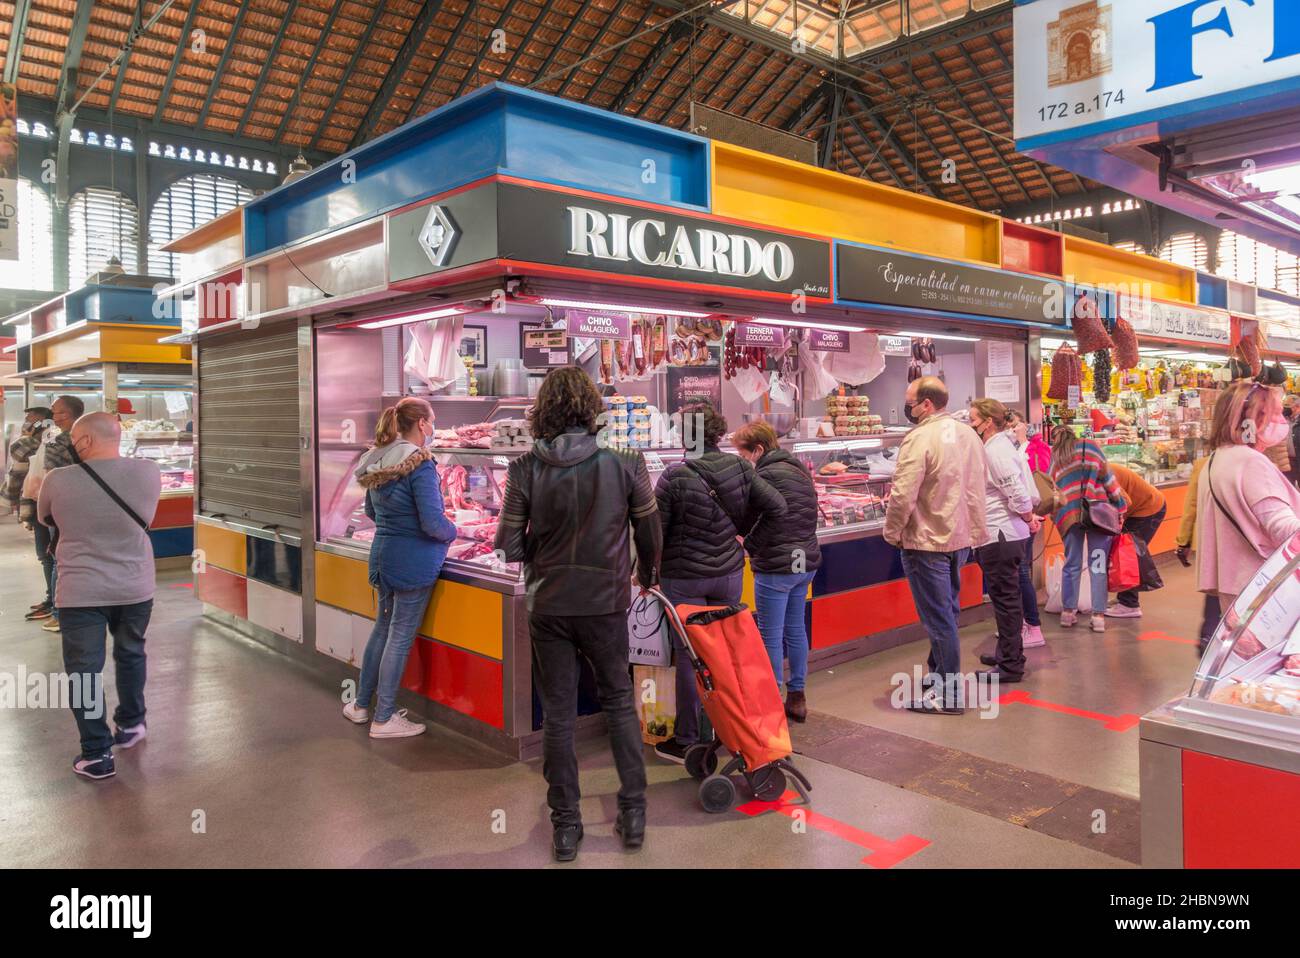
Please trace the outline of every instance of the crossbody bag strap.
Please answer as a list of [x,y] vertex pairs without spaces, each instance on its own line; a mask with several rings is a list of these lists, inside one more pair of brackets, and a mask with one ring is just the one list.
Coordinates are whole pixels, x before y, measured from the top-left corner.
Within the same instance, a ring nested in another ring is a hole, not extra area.
[[120,508],[144,530],[148,531],[148,523],[141,518],[85,461],[79,461],[78,465],[95,481]]
[[726,509],[712,482],[704,474],[692,461],[687,460],[683,463],[690,472],[697,477],[707,490],[708,494],[717,506],[719,510],[733,526],[734,533],[739,535],[739,525]]
[[1211,454],[1209,461],[1206,465],[1206,477],[1207,487],[1215,504],[1220,511],[1229,521],[1233,527],[1248,545],[1257,552],[1260,551],[1245,533],[1237,522],[1220,501],[1213,487],[1212,476],[1212,465],[1215,454]]

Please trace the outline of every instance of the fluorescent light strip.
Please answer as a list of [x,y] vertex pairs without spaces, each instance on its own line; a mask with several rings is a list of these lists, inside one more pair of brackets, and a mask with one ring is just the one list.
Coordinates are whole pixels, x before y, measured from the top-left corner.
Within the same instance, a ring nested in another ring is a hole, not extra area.
[[756,324],[798,328],[817,329],[846,332],[862,332],[866,330],[866,326],[860,325],[853,326],[831,323],[819,323],[770,318],[766,317],[751,317],[753,318],[738,321],[749,322]]
[[544,305],[570,308],[658,315],[668,315],[692,318],[706,318],[715,314],[711,313],[688,311],[671,308],[652,307],[644,307],[621,304],[599,303],[562,299],[543,298],[539,301]]
[[468,312],[463,307],[450,307],[436,310],[405,315],[388,319],[358,324],[360,328],[370,330],[425,320],[447,317]]
[[917,338],[926,338],[936,340],[958,341],[965,342],[979,342],[980,338],[952,335],[935,334],[927,332],[909,331],[901,331],[895,335]]

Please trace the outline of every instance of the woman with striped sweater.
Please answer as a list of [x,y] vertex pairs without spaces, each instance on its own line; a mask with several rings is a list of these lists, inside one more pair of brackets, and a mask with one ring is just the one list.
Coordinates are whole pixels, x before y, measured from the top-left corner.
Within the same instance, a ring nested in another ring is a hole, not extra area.
[[1109,503],[1119,510],[1121,523],[1127,504],[1118,483],[1100,447],[1092,441],[1078,439],[1069,427],[1056,428],[1052,444],[1052,475],[1058,490],[1058,508],[1052,517],[1065,545],[1065,559],[1062,575],[1062,602],[1061,627],[1071,627],[1076,623],[1080,579],[1086,564],[1089,573],[1092,611],[1091,630],[1104,633],[1108,593],[1107,572],[1112,535],[1095,527],[1085,529],[1084,501],[1091,503]]

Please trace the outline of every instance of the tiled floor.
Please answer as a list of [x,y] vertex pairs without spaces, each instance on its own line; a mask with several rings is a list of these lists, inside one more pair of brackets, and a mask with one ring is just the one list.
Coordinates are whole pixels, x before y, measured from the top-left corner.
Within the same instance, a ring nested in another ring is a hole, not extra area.
[[[182,572],[160,575],[155,618],[149,634],[149,740],[132,752],[119,752],[117,778],[96,784],[70,774],[77,739],[71,717],[63,710],[21,709],[2,716],[0,731],[0,862],[39,866],[549,866],[544,784],[537,764],[515,764],[445,729],[408,741],[375,743],[337,714],[337,690],[302,666],[203,619]],[[1129,867],[1136,859],[1137,729],[1110,730],[1103,721],[1024,702],[1001,705],[995,718],[917,716],[890,707],[891,677],[924,659],[924,648],[914,643],[809,677],[810,723],[795,729],[796,761],[814,783],[813,807],[805,812],[757,808],[710,816],[697,806],[694,783],[650,754],[650,835],[642,853],[623,854],[611,831],[617,782],[603,742],[582,750],[586,842],[578,866],[656,867],[741,866],[866,867],[996,866]],[[1187,688],[1194,665],[1194,647],[1145,633],[1192,639],[1199,625],[1200,603],[1184,570],[1166,566],[1167,589],[1147,598],[1145,619],[1112,626],[1105,636],[1048,626],[1049,648],[1030,652],[1030,680],[1003,691],[1023,690],[1036,701],[1109,716],[1139,715]],[[0,538],[0,675],[61,669],[60,641],[21,619],[41,580],[28,536],[5,520]],[[967,668],[990,645],[988,624],[970,628],[963,637]],[[1109,821],[1102,835],[1091,827],[1100,808]]]

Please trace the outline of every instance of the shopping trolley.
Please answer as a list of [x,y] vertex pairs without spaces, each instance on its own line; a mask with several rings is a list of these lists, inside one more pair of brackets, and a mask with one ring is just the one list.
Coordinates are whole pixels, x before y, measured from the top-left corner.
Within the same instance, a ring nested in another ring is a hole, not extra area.
[[[721,813],[733,808],[738,793],[731,775],[739,771],[756,800],[778,801],[791,782],[806,804],[812,786],[790,760],[792,749],[784,708],[768,655],[751,612],[742,604],[733,606],[674,606],[659,589],[649,590],[663,606],[670,624],[679,635],[695,675],[702,705],[717,735],[712,742],[692,745],[685,754],[687,773],[700,782],[699,799],[706,812]],[[718,750],[725,746],[733,758],[719,770]]]

